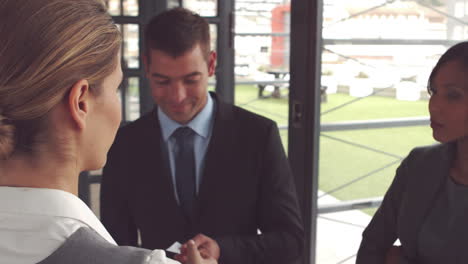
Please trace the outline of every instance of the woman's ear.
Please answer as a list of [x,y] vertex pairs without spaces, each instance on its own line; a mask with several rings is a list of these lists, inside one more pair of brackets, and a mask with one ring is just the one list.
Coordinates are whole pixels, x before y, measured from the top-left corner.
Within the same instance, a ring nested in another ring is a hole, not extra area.
[[69,94],[68,101],[68,108],[70,112],[72,119],[77,126],[81,130],[86,127],[86,119],[89,112],[90,98],[89,82],[83,79],[76,82],[72,87]]

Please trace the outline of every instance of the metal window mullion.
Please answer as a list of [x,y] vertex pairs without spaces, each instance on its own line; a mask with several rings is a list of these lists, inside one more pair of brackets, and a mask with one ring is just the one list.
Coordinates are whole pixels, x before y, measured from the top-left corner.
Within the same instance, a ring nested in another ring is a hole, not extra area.
[[290,66],[289,122],[289,135],[288,139],[289,153],[289,159],[296,183],[297,191],[302,212],[306,239],[302,264],[315,264],[316,252],[316,228],[317,214],[318,168],[320,118],[320,84],[321,50],[322,7],[323,1],[297,0],[291,2],[291,11]]
[[122,117],[122,121],[127,121],[127,101],[126,99],[127,95],[127,91],[129,84],[128,76],[122,81],[126,84],[122,84],[121,90],[121,98],[122,112],[121,110]]
[[[125,61],[125,55],[126,45],[125,40],[124,38],[121,44],[121,64],[123,67],[123,71],[125,78],[123,82],[125,82],[128,84],[128,77],[126,74],[128,67]],[[121,90],[121,95],[122,115],[122,120],[126,122],[126,96],[127,92],[126,90],[128,85],[124,85],[123,86]],[[125,28],[125,24],[121,24],[121,29],[122,39],[124,35],[125,37],[125,32],[126,32]]]
[[[144,69],[125,69],[125,76],[128,77],[134,77],[143,78],[145,75],[144,71],[142,70]],[[140,63],[142,63],[141,61]]]
[[234,35],[233,37],[234,17],[233,13],[234,7],[234,0],[223,0],[221,1],[217,1],[218,15],[216,18],[210,17],[208,20],[214,21],[217,26],[217,57],[216,80],[216,92],[223,101],[230,103],[234,103]]
[[115,23],[120,24],[140,24],[141,22],[141,18],[137,16],[114,16],[112,17],[115,22]]
[[327,204],[319,205],[318,208],[318,214],[324,214],[333,213],[352,210],[359,210],[378,207],[382,203],[383,197],[376,197],[372,198],[368,198],[352,200],[334,203],[332,204]]
[[219,17],[204,17],[208,22],[210,24],[219,24],[221,22],[221,18]]
[[323,39],[323,44],[326,45],[424,45],[428,46],[429,45],[439,45],[450,46],[460,42],[456,40],[432,39],[414,39],[380,38],[354,38],[352,39]]

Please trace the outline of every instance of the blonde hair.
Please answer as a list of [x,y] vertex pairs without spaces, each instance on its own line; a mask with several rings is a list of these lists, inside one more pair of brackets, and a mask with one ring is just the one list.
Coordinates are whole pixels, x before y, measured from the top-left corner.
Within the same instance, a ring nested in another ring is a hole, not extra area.
[[116,59],[120,49],[121,37],[119,30],[110,17],[103,2],[98,0],[0,0],[0,159],[7,159],[15,151],[31,152],[35,143],[37,135],[43,130],[44,118],[48,112],[64,98],[74,83],[81,79],[86,79],[90,83],[91,91],[97,94],[104,78],[111,74],[118,64]]

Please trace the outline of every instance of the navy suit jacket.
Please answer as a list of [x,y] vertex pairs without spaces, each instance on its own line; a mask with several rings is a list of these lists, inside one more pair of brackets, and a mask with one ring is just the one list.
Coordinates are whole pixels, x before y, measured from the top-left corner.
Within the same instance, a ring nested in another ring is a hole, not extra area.
[[194,212],[190,219],[185,218],[175,198],[166,149],[161,136],[161,131],[155,110],[119,130],[117,137],[108,155],[108,161],[104,169],[101,190],[101,220],[119,245],[137,245],[137,229],[140,233],[142,246],[151,249],[168,247],[175,241],[184,242],[198,233],[202,233],[215,239],[221,247],[220,263],[226,264],[273,263],[283,264],[292,263],[301,255],[303,244],[303,230],[292,173],[283,149],[277,126],[273,121],[221,101],[215,95],[211,94],[216,102],[216,111],[212,136],[206,154],[205,165]]

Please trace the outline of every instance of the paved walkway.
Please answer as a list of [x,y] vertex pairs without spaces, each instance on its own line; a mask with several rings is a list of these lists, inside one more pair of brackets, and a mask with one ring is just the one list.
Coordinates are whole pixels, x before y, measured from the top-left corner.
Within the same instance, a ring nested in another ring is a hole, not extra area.
[[[317,254],[316,260],[316,264],[348,264],[355,263],[355,255],[358,249],[361,239],[362,232],[372,218],[359,210],[351,210],[342,212],[318,215],[317,224],[317,246],[316,250]],[[333,204],[340,201],[331,196],[325,196],[319,199],[319,205],[324,204]],[[321,193],[319,190],[319,196]]]

